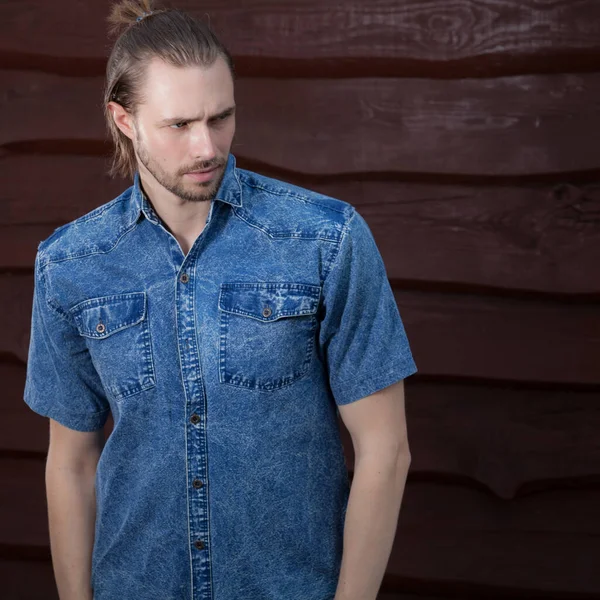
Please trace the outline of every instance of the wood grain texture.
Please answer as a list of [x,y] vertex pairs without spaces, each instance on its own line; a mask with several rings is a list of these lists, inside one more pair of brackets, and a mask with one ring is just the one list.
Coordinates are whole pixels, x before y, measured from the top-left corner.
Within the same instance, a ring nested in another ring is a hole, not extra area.
[[600,499],[600,491],[589,490],[584,494],[571,491],[548,492],[508,502],[458,486],[420,482],[407,484],[395,540],[387,572],[391,575],[414,578],[431,582],[486,584],[514,593],[518,589],[536,591],[541,595],[544,591],[553,592],[556,598],[567,597],[567,593],[600,594],[600,575],[597,568],[599,546],[600,521],[597,517],[597,503]]
[[[194,2],[183,0],[175,4],[210,22],[234,54],[237,68],[238,133],[232,150],[243,166],[349,201],[367,219],[384,259],[420,373],[406,381],[406,406],[412,462],[394,545],[379,600],[519,599],[590,600],[600,597],[600,521],[597,517],[600,494],[600,270],[600,166],[596,132],[600,123],[600,3],[593,0],[348,0]],[[105,18],[112,0],[82,1],[6,0],[0,6],[0,59],[4,86],[0,101],[0,177],[2,181],[0,227],[0,374],[4,391],[0,406],[0,596],[4,600],[57,599],[50,560],[44,480],[48,420],[32,412],[23,401],[33,285],[31,270],[37,244],[56,228],[118,195],[130,183],[106,177],[104,156],[109,149],[101,107],[104,66],[112,41],[106,37]],[[340,423],[347,463],[352,474],[354,459],[350,435]]]
[[[434,82],[427,79],[290,79],[242,78],[236,83],[237,129],[232,151],[274,167],[317,175],[332,174],[434,173],[479,176],[513,176],[598,170],[600,165],[593,132],[600,126],[600,73],[580,75],[526,76]],[[2,73],[6,91],[0,99],[0,145],[6,148],[53,141],[80,143],[107,139],[101,106],[102,78],[76,78],[19,71]]]
[[600,354],[600,311],[597,304],[574,305],[532,300],[528,301],[464,294],[439,294],[396,290],[395,297],[404,321],[415,359],[421,375],[428,375],[522,382],[577,384],[597,385],[600,381],[598,358]]
[[[600,8],[594,0],[540,2],[533,0],[441,0],[396,2],[392,0],[352,0],[341,3],[335,0],[296,0],[292,6],[278,0],[231,1],[226,3],[208,0],[199,4],[193,0],[181,0],[175,5],[210,23],[235,56],[241,57],[295,60],[319,59],[328,61],[350,58],[389,59],[444,63],[479,58],[483,68],[492,69],[510,58],[524,59],[577,51],[600,52]],[[58,57],[102,58],[108,55],[112,42],[106,35],[105,19],[108,13],[109,0],[82,3],[75,0],[62,0],[60,10],[44,0],[5,0],[2,5],[0,24],[0,53],[40,54]],[[29,43],[32,29],[37,33],[34,47]]]
[[26,455],[38,454],[40,458],[47,453],[49,438],[49,428],[48,419],[37,414],[28,407],[23,400],[26,370],[24,365],[15,362],[11,363],[0,360],[0,378],[2,382],[2,402],[0,402],[0,457],[9,454],[22,453]]
[[49,536],[47,516],[47,506],[45,486],[45,461],[32,459],[21,459],[1,458],[0,463],[0,476],[4,484],[0,487],[0,548],[13,547],[17,550],[21,548],[28,548],[27,553],[49,553]]
[[[600,392],[569,391],[443,382],[437,383],[410,378],[405,384],[407,426],[412,458],[410,477],[422,480],[459,482],[506,500],[523,497],[540,491],[577,488],[584,490],[600,483],[600,441],[597,434],[600,427]],[[340,418],[340,427],[348,469],[354,470],[354,453],[350,435]]]
[[471,185],[375,182],[356,183],[356,191],[351,196],[351,185],[327,186],[340,197],[349,199],[369,224],[387,268],[389,278],[401,286],[403,281],[410,281],[412,286],[429,283],[432,287],[440,284],[472,286],[508,291],[514,290],[571,295],[600,293],[600,184]]
[[0,590],[3,600],[59,600],[51,562],[49,560],[39,561],[7,560],[0,559]]
[[108,175],[109,161],[102,156],[68,155],[14,155],[10,154],[0,159],[0,179],[4,182],[0,194],[0,200],[4,209],[0,219],[0,227],[4,228],[2,236],[9,235],[9,226],[37,226],[49,223],[55,227],[81,216],[122,193],[132,183],[122,178],[111,179]]

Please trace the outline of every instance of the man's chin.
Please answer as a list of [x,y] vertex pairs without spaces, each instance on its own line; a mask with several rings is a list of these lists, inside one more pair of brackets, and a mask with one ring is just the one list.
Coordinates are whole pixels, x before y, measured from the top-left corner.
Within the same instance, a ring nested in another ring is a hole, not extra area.
[[175,194],[183,199],[194,202],[211,201],[215,194],[213,182],[203,183],[191,182],[186,185],[181,185],[179,193]]

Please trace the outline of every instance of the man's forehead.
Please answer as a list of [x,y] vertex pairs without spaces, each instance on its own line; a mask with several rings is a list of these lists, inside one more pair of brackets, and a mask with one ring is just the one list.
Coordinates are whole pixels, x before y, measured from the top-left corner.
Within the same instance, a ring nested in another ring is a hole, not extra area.
[[235,105],[233,97],[233,88],[232,81],[228,81],[216,71],[208,72],[216,66],[206,67],[199,66],[185,67],[178,67],[159,61],[154,61],[148,66],[141,104],[151,105],[161,120],[177,117],[189,113],[191,118],[203,118],[203,113],[210,117],[215,116]]

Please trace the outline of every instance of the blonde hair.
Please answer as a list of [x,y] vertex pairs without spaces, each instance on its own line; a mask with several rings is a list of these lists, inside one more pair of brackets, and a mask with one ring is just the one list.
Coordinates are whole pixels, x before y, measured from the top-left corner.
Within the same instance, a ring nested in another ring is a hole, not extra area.
[[234,80],[236,76],[233,60],[229,52],[208,25],[182,11],[175,9],[155,9],[153,0],[122,0],[112,6],[108,19],[110,36],[118,34],[107,63],[103,105],[107,127],[114,145],[109,175],[113,177],[121,175],[132,179],[138,169],[132,141],[116,126],[108,105],[110,101],[116,102],[135,117],[139,103],[143,101],[141,90],[149,60],[156,57],[174,66],[195,66],[210,67],[220,57],[226,60]]

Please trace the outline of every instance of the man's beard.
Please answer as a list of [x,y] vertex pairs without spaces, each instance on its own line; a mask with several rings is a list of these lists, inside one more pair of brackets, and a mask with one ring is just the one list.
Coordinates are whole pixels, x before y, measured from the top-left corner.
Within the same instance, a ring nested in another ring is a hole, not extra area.
[[[167,173],[151,158],[143,143],[138,136],[138,143],[135,151],[138,158],[159,184],[176,196],[184,200],[194,202],[210,202],[215,198],[225,174],[225,169],[216,177],[207,182],[192,182],[196,189],[188,189],[184,184],[181,178],[185,176],[183,173],[181,176],[174,176]],[[200,169],[206,169],[216,166],[215,164],[198,164],[191,167],[187,172]],[[219,163],[217,167],[223,167]]]

